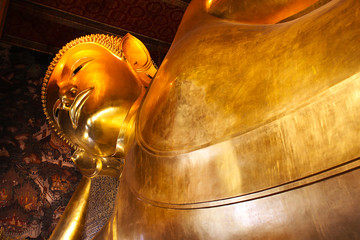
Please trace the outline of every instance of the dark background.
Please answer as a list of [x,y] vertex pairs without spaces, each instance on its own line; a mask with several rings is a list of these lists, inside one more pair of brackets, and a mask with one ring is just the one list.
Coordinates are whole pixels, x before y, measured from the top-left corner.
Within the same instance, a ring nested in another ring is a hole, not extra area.
[[42,111],[40,98],[41,92],[41,81],[48,64],[51,60],[51,56],[22,48],[0,43],[0,107],[1,111],[0,118],[1,123],[0,130],[0,218],[1,234],[11,237],[10,239],[30,237],[41,239],[48,238],[71,196],[81,176],[70,160],[71,149],[49,129]]

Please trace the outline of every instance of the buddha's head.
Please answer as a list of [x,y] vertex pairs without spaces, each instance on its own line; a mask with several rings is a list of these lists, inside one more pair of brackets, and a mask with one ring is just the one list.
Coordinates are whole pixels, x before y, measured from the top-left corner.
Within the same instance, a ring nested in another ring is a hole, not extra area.
[[123,144],[131,117],[136,110],[148,84],[156,71],[146,48],[139,40],[129,34],[122,38],[104,35],[91,35],[75,39],[62,48],[50,65],[43,82],[42,95],[43,107],[48,120],[58,134],[77,150],[77,157],[82,151],[88,155],[103,158],[107,158],[122,152],[124,148]]

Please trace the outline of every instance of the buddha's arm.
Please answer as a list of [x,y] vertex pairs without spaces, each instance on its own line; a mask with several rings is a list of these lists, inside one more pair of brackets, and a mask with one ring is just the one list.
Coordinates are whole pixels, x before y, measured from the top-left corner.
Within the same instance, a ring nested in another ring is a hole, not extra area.
[[209,26],[209,24],[216,22],[220,19],[225,19],[247,24],[273,24],[295,15],[297,16],[305,14],[332,0],[192,0],[184,15],[173,42],[173,45],[180,39],[193,30],[203,26]]
[[109,157],[108,158],[95,156],[87,153],[81,150],[76,150],[72,157],[72,159],[78,169],[79,169],[83,176],[76,190],[70,200],[59,222],[53,232],[50,238],[52,240],[80,240],[84,231],[84,227],[86,219],[86,213],[88,212],[88,208],[90,195],[90,190],[93,178],[101,175],[110,176],[115,178],[119,178],[123,164],[121,160],[115,158]]
[[83,232],[86,214],[90,194],[91,178],[84,176],[83,175],[82,179],[67,206],[65,211],[62,216],[59,222],[53,232],[50,238],[52,240],[58,240],[62,239],[73,240],[81,239],[81,236]]
[[222,18],[229,19],[245,23],[260,24],[269,24],[276,23],[301,11],[305,9],[315,3],[319,1],[325,1],[323,0],[207,0],[205,4],[206,11],[212,15]]

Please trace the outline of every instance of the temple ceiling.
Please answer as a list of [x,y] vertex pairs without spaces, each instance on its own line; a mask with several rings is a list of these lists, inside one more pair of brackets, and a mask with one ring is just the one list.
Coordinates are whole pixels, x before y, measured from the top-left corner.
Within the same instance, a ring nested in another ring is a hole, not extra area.
[[158,64],[166,53],[175,34],[184,12],[190,0],[81,0],[4,0],[1,7],[3,13],[0,12],[3,28],[1,36],[1,40],[7,43],[32,49],[43,52],[54,54],[64,45],[73,39],[87,34],[96,33],[100,33],[116,35],[124,35],[129,32],[145,43]]

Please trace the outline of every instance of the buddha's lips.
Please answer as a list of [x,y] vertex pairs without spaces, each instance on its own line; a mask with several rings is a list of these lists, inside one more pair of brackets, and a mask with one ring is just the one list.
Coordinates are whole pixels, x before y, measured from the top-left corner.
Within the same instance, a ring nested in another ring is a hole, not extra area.
[[83,106],[89,97],[92,92],[94,88],[92,87],[91,87],[80,92],[75,98],[70,108],[69,114],[72,125],[75,130],[77,128],[79,119],[81,114],[81,110]]

